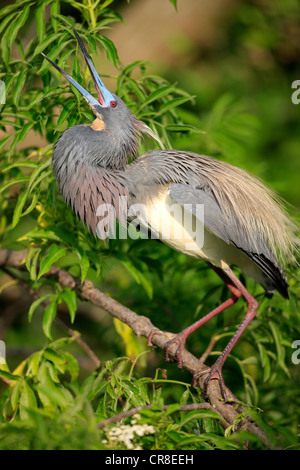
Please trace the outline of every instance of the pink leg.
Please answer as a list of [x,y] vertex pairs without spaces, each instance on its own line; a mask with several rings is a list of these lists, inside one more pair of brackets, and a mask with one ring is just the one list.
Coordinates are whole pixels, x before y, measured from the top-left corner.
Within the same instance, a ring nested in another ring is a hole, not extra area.
[[[219,379],[221,391],[224,399],[227,401],[227,396],[224,381],[222,375],[222,368],[229,354],[247,327],[256,315],[258,307],[258,303],[254,297],[252,297],[248,291],[234,274],[230,268],[224,270],[226,274],[233,282],[240,293],[241,296],[242,294],[248,303],[248,307],[246,315],[236,332],[231,339],[217,360],[210,369],[206,370],[194,375],[193,382],[194,384],[198,378],[205,373],[209,371],[209,374],[205,381],[204,386],[204,393],[206,393],[207,388],[208,384],[211,379]],[[219,274],[218,270],[214,269]]]
[[[169,351],[170,347],[173,343],[177,343],[178,347],[175,356],[178,363],[178,367],[182,369],[182,361],[181,354],[186,342],[188,336],[209,320],[223,311],[234,304],[239,298],[242,294],[229,277],[221,270],[212,266],[212,267],[226,284],[232,293],[232,296],[212,311],[182,331],[178,334],[171,340],[166,343],[165,350],[165,356],[167,361],[169,361]],[[154,333],[156,333],[154,329],[151,339]]]

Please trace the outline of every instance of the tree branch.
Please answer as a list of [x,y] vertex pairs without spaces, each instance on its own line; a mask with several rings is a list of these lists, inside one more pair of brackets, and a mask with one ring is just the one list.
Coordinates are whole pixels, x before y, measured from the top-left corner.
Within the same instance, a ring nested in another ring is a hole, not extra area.
[[[108,296],[95,287],[91,281],[86,280],[82,283],[68,273],[53,265],[43,277],[54,279],[64,287],[68,287],[75,290],[78,296],[82,299],[86,300],[103,309],[129,326],[137,336],[149,337],[153,330],[157,330],[161,334],[153,335],[151,342],[163,350],[167,341],[174,337],[173,333],[162,332],[155,327],[148,318],[138,314],[131,310],[114,299]],[[234,424],[235,420],[239,414],[243,412],[245,408],[230,390],[226,389],[229,398],[233,403],[225,403],[222,397],[218,380],[213,380],[208,384],[207,397],[213,410],[217,412],[223,420],[230,425]],[[0,266],[9,266],[22,270],[26,270],[25,260],[27,251],[16,251],[0,250]],[[192,374],[208,369],[208,367],[185,349],[182,352],[182,366]],[[240,423],[239,428],[254,434],[260,438],[266,446],[270,447],[270,442],[262,429],[248,416],[244,421]],[[205,379],[208,376],[205,374],[198,379],[197,385],[203,390]],[[170,347],[169,356],[175,358],[176,348],[175,344]]]

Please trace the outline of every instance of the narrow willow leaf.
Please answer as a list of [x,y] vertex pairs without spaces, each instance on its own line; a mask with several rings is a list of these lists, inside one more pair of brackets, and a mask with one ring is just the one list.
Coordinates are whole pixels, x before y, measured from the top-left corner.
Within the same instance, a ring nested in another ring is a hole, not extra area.
[[82,249],[78,247],[77,249],[76,247],[76,253],[79,259],[80,266],[81,270],[81,282],[83,283],[86,277],[90,264],[88,257]]
[[106,37],[101,35],[99,38],[99,40],[103,45],[108,59],[116,68],[120,61],[119,60],[119,59],[117,51],[112,41]]
[[59,241],[63,241],[61,238],[52,231],[34,230],[35,231],[28,232],[25,236],[18,239],[18,241],[20,241],[28,239],[32,239],[36,240],[37,239],[46,240]]
[[177,0],[169,0],[172,4],[176,10],[177,12]]
[[4,377],[3,378],[11,381],[15,381],[19,379],[21,379],[21,377],[17,375],[15,375],[11,373],[0,369],[0,377]]
[[43,40],[43,41],[39,43],[35,49],[33,54],[33,58],[37,55],[44,51],[47,47],[55,41],[60,39],[60,33],[53,33],[49,35]]
[[169,101],[163,105],[161,107],[158,113],[158,115],[161,115],[166,113],[166,112],[171,110],[193,99],[193,96],[188,96],[184,97],[176,98],[174,99]]
[[24,193],[19,196],[18,201],[15,207],[13,217],[12,224],[12,228],[14,228],[17,224],[22,214],[23,208],[26,202],[28,195],[28,191],[27,189]]
[[57,306],[56,302],[51,302],[53,303],[50,303],[45,312],[43,320],[43,330],[45,334],[49,339],[53,339],[51,331],[51,327],[53,322],[56,315]]
[[143,102],[140,108],[140,110],[142,109],[154,101],[167,96],[171,94],[174,90],[174,86],[172,86],[168,85],[168,86],[163,87],[160,89],[156,90],[149,95],[147,99]]
[[[57,57],[61,57],[58,63],[59,66],[64,69],[64,64],[66,60],[73,52],[72,50],[70,51],[66,51],[62,58],[61,56],[61,52],[62,52],[71,41],[72,40],[67,40],[69,41],[64,41],[60,44],[56,46],[47,54],[48,58],[52,60],[52,61],[56,61]],[[51,68],[51,66],[47,60],[44,60],[41,67],[38,72],[39,74],[43,72],[49,68]],[[64,60],[63,57],[67,57]],[[57,90],[56,88],[56,92],[57,94]]]
[[22,142],[25,138],[27,135],[29,131],[34,125],[34,123],[32,122],[30,122],[23,126],[23,127],[19,135],[19,141]]
[[[0,146],[0,150],[4,147],[9,140],[13,137],[13,135],[9,135],[11,136],[8,136],[1,140]],[[1,188],[0,190],[1,192]]]
[[63,109],[57,122],[55,132],[60,129],[60,128],[67,118],[69,117],[70,113],[75,106],[76,104],[73,100],[68,102],[67,102]]
[[35,181],[42,172],[51,165],[51,160],[47,160],[47,161],[39,165],[30,177],[28,187],[28,189],[30,192]]
[[13,168],[18,168],[22,167],[29,168],[34,168],[38,165],[37,162],[31,161],[27,161],[21,162],[23,161],[19,161],[6,166],[2,169],[2,173],[3,173],[7,172]]
[[[20,16],[20,12],[14,12],[9,15],[1,22],[0,27],[0,33],[2,33],[2,31],[5,31],[7,26],[11,24],[12,20],[15,16]],[[2,9],[0,12],[0,18],[1,16]]]
[[36,192],[33,197],[30,204],[26,210],[22,213],[22,216],[24,216],[30,213],[35,207],[38,201],[39,197],[39,192]]
[[65,248],[61,248],[57,245],[56,244],[52,244],[49,249],[48,252],[47,256],[40,262],[40,268],[39,273],[37,279],[38,279],[49,271],[50,267],[59,259],[64,256],[65,256],[66,252]]
[[60,11],[60,4],[58,0],[55,0],[51,2],[51,21],[53,28],[56,33],[58,32],[59,22],[58,16]]
[[42,42],[44,38],[45,34],[45,3],[43,3],[37,8],[36,13],[36,18],[37,30],[39,42]]
[[32,258],[32,261],[30,267],[30,277],[32,280],[36,280],[37,278],[37,268],[40,252],[41,254],[42,249],[40,248],[38,248]]
[[10,26],[7,31],[8,35],[7,42],[5,40],[5,46],[6,46],[4,51],[2,51],[3,55],[4,62],[7,63],[9,59],[11,49],[14,42],[18,33],[20,28],[24,25],[28,17],[30,9],[31,4],[30,4],[26,6],[25,6],[22,11],[20,15]]
[[5,183],[5,184],[0,187],[0,193],[4,191],[10,187],[11,186],[29,181],[29,177],[19,177]]

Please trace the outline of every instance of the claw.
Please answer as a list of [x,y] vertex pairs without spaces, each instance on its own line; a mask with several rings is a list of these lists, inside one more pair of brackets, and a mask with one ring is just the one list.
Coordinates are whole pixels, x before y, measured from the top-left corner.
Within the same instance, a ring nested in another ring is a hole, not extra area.
[[184,335],[180,333],[176,335],[176,336],[166,343],[165,348],[165,360],[170,363],[169,355],[169,351],[170,347],[173,343],[177,343],[178,347],[175,354],[175,360],[176,358],[178,364],[178,368],[182,369],[183,366],[182,361],[182,351],[185,347],[186,339],[185,335]]
[[219,382],[221,393],[225,402],[228,402],[228,395],[227,395],[225,383],[222,374],[222,366],[221,366],[216,362],[212,367],[204,370],[200,372],[194,374],[193,377],[192,386],[196,386],[196,381],[203,375],[208,373],[208,375],[204,382],[203,392],[206,397],[207,395],[207,390],[209,382],[213,379],[215,379],[219,380]]
[[159,334],[161,333],[161,331],[155,328],[151,330],[148,337],[147,344],[148,347],[154,347],[154,345],[152,343],[152,339],[155,334]]

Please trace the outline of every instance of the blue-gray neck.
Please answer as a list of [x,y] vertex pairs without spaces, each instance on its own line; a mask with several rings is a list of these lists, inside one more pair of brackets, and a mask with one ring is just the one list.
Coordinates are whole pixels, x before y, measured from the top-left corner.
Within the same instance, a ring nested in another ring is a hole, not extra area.
[[[53,164],[53,170],[61,192],[66,202],[71,205],[77,215],[96,236],[96,227],[100,220],[96,214],[98,207],[105,204],[114,207],[116,220],[121,218],[119,203],[121,197],[126,197],[128,202],[131,185],[123,171],[127,163],[128,155],[133,155],[136,150],[136,137],[134,133],[124,132],[119,132],[115,135],[110,133],[109,129],[103,130],[95,130],[87,125],[78,125],[66,130],[57,141],[54,147],[52,160]],[[104,238],[103,233],[99,233],[100,238]],[[115,222],[111,220],[111,225]]]

